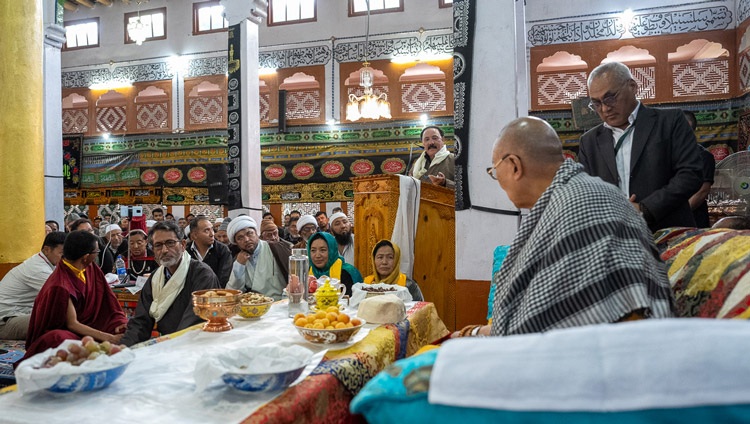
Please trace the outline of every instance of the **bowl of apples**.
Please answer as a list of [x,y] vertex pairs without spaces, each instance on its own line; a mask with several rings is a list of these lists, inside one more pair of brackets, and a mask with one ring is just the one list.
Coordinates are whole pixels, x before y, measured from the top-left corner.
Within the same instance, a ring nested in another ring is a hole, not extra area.
[[110,385],[122,375],[135,356],[131,350],[122,345],[117,345],[106,341],[99,343],[87,335],[81,340],[66,340],[59,346],[36,355],[20,364],[16,372],[16,376],[20,392],[25,392],[43,389],[56,393],[66,393],[90,391],[103,389]]

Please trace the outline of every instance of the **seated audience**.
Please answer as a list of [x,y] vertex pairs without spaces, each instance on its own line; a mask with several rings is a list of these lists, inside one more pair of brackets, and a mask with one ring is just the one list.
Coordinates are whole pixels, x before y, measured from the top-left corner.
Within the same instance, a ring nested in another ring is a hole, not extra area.
[[26,340],[30,317],[35,298],[47,279],[52,273],[62,257],[65,238],[65,232],[54,231],[46,235],[40,252],[32,256],[9,271],[0,281],[0,339]]
[[227,234],[227,230],[228,226],[231,221],[231,218],[225,218],[221,223],[216,231],[214,235],[215,239],[222,243],[226,245],[230,245],[229,239]]
[[115,261],[111,251],[105,248],[105,244],[98,235],[98,231],[95,230],[90,220],[86,218],[80,218],[70,224],[70,232],[81,230],[89,232],[95,235],[99,246],[99,253],[95,260],[95,264],[99,266],[104,273],[115,273]]
[[48,224],[45,224],[45,235],[49,234],[49,233],[53,232],[52,226],[51,228]]
[[544,332],[552,329],[601,323],[609,323],[640,318],[661,318],[674,316],[674,302],[664,266],[652,241],[652,234],[643,218],[617,187],[585,173],[581,165],[563,157],[561,143],[554,129],[542,119],[526,117],[514,120],[503,129],[493,148],[493,166],[486,171],[497,181],[517,208],[530,208],[530,213],[524,220],[499,271],[494,275],[495,295],[491,326],[467,326],[456,335],[503,335]]
[[117,255],[120,255],[120,247],[122,246],[123,242],[122,230],[120,226],[116,224],[110,224],[105,228],[105,232],[104,239],[106,243],[106,248],[108,248],[115,259]]
[[207,265],[212,269],[219,280],[219,283],[222,288],[226,286],[231,272],[233,259],[228,247],[214,239],[213,227],[209,219],[203,215],[198,215],[190,224],[190,241],[187,245],[187,252],[195,260],[201,261]]
[[220,226],[223,221],[223,218],[217,218],[214,220],[213,227],[214,234],[217,232]]
[[297,224],[297,228],[300,238],[298,242],[292,248],[307,248],[307,244],[309,239],[317,230],[317,222],[315,218],[311,215],[303,215],[298,219]]
[[131,280],[135,280],[140,276],[148,276],[159,266],[155,260],[153,252],[148,248],[147,237],[146,233],[140,229],[131,230],[128,238],[129,256],[125,253],[123,256]]
[[228,233],[230,240],[240,248],[240,252],[237,254],[227,288],[240,290],[244,292],[253,291],[280,300],[284,289],[287,285],[289,256],[291,256],[291,249],[288,243],[259,240],[258,226],[255,220],[248,216],[242,215],[232,220],[228,227]]
[[56,220],[48,220],[44,223],[47,225],[53,230],[51,231],[60,231],[59,228],[60,228]]
[[399,285],[408,289],[414,301],[423,301],[424,299],[421,291],[417,283],[400,271],[401,252],[399,247],[394,243],[388,240],[381,240],[374,247],[372,253],[372,264],[374,273],[364,278],[364,284],[374,284],[379,283]]
[[108,341],[112,343],[119,343],[127,324],[127,319],[114,294],[107,283],[100,268],[93,264],[99,253],[98,239],[92,232],[79,230],[69,233],[64,242],[62,259],[42,287],[35,301],[31,314],[26,343],[26,353],[23,360],[50,348],[56,347],[66,339],[80,339],[85,336],[90,336],[99,341]]
[[286,229],[285,236],[284,234],[284,239],[295,245],[302,239],[297,228],[297,223],[299,219],[298,217],[290,217],[289,224]]
[[328,219],[327,214],[323,211],[319,211],[315,214],[315,218],[317,222],[318,226],[317,231],[324,232],[330,232],[330,228]]
[[338,252],[338,246],[333,235],[326,232],[317,232],[310,237],[307,249],[310,262],[311,263],[310,274],[318,278],[324,275],[337,279],[346,287],[346,294],[352,295],[352,285],[363,281],[361,274],[353,265],[345,262],[343,257]]
[[149,339],[154,328],[161,334],[169,334],[203,322],[193,311],[192,292],[199,290],[219,288],[219,282],[215,274],[206,264],[192,259],[185,249],[185,243],[178,225],[171,221],[160,221],[154,225],[149,237],[154,250],[155,260],[160,266],[149,277],[140,293],[139,301],[136,307],[135,314],[128,323],[127,330],[122,338],[122,343],[129,346]]
[[338,246],[338,251],[348,264],[354,264],[355,253],[354,244],[354,235],[352,232],[352,227],[347,216],[341,212],[336,212],[330,216],[330,232],[336,239]]
[[262,220],[260,226],[260,234],[259,238],[262,240],[267,241],[279,242],[289,244],[290,248],[292,244],[286,240],[281,238],[279,233],[279,229],[273,221],[267,220]]

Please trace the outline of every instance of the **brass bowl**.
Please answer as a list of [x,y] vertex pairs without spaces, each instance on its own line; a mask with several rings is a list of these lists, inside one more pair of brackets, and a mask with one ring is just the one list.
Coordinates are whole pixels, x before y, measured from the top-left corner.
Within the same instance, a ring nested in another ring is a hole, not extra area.
[[251,304],[241,303],[239,313],[241,317],[249,319],[258,319],[262,316],[268,312],[271,306],[275,302],[272,300],[267,302],[256,304]]
[[[192,293],[195,314],[208,322],[203,327],[203,331],[212,332],[220,332],[227,331],[233,328],[232,324],[227,319],[237,314],[240,310],[240,296],[242,292],[238,290],[226,289],[212,289],[210,290],[200,290]],[[217,296],[205,296],[209,291],[216,292]],[[230,296],[225,294],[230,292]]]
[[308,341],[313,343],[326,344],[341,343],[349,341],[363,326],[366,322],[360,318],[357,318],[361,321],[360,325],[349,328],[337,329],[316,329],[301,327],[293,324],[299,333],[301,335]]

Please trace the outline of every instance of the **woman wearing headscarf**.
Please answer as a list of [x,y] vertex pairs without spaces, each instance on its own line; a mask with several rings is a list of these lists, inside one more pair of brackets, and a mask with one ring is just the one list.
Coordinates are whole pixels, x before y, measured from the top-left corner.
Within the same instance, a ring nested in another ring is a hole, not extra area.
[[416,282],[400,272],[401,252],[399,246],[388,240],[381,240],[374,247],[372,253],[372,266],[374,271],[372,275],[367,276],[364,280],[364,284],[373,284],[380,283],[397,285],[406,287],[409,291],[414,301],[423,301],[424,299],[421,290]]
[[354,266],[345,262],[343,257],[338,252],[338,245],[334,236],[329,233],[323,232],[317,232],[310,237],[307,247],[307,252],[311,262],[310,275],[319,278],[324,275],[337,279],[346,287],[346,295],[352,295],[352,284],[364,281],[361,274]]

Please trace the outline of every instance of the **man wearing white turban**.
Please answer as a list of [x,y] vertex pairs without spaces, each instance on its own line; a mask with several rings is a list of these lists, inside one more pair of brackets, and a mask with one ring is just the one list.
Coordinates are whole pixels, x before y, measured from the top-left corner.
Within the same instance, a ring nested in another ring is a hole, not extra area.
[[283,289],[286,287],[288,274],[288,260],[292,250],[287,243],[260,240],[258,233],[259,227],[255,220],[248,216],[242,215],[232,220],[227,227],[227,233],[230,243],[237,245],[240,250],[233,265],[227,288],[240,290],[244,292],[253,291],[272,297],[276,300],[281,299]]
[[318,225],[317,220],[311,215],[307,214],[301,216],[297,222],[296,226],[301,237],[297,244],[294,245],[293,248],[307,248],[307,240],[317,231]]

